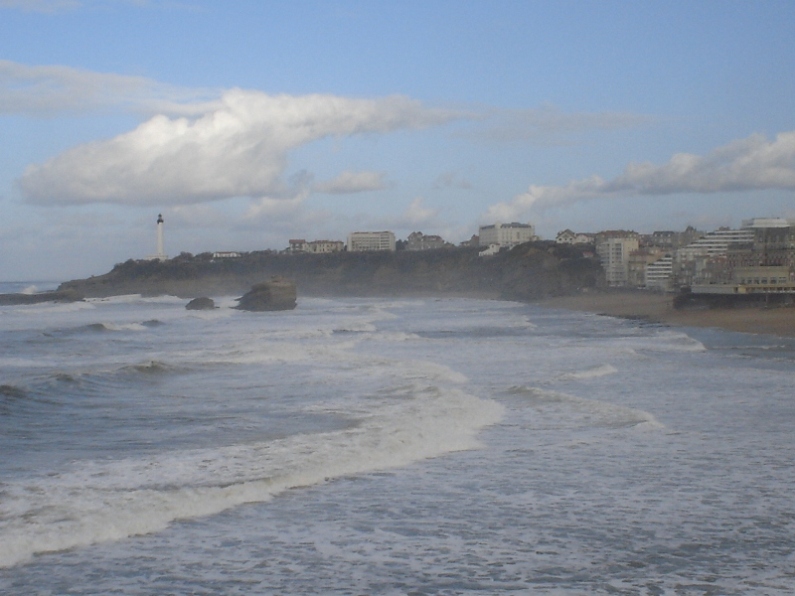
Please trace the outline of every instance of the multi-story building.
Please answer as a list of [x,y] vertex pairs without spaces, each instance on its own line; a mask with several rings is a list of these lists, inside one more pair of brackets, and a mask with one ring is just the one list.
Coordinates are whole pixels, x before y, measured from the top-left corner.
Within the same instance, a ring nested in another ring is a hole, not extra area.
[[754,231],[748,228],[739,229],[719,228],[719,229],[708,233],[684,247],[677,250],[677,260],[682,261],[691,261],[697,258],[710,257],[727,254],[730,246],[739,245],[749,245],[753,244],[754,238]]
[[666,292],[673,290],[673,257],[670,253],[653,262],[647,264],[645,270],[645,285],[646,289]]
[[639,246],[638,234],[634,232],[616,231],[598,232],[596,242],[596,250],[605,273],[606,280],[609,286],[627,286],[629,281],[629,264],[631,252],[638,250]]
[[666,252],[671,252],[677,249],[689,245],[706,234],[690,226],[681,232],[671,231],[656,231],[643,239],[645,245],[659,248]]
[[569,229],[567,229],[560,232],[556,235],[556,244],[570,244],[574,245],[579,244],[591,244],[594,240],[594,235],[585,233],[576,233]]
[[294,253],[302,253],[307,251],[307,243],[305,239],[290,239],[288,242],[288,247],[285,252]]
[[[779,218],[756,218],[743,222],[742,228],[738,230],[723,228],[707,234],[698,240],[677,251],[674,269],[677,285],[692,287],[694,291],[714,293],[743,293],[747,291],[760,291],[762,287],[775,287],[776,291],[782,291],[780,267],[789,272],[786,277],[791,280],[795,274],[795,223]],[[777,280],[766,285],[762,280]]]
[[744,251],[751,250],[754,236],[753,230],[747,229],[740,229],[720,228],[705,235],[675,252],[674,267],[674,287],[689,286],[708,283],[717,283],[728,278],[730,274],[731,261],[728,256],[731,251]]
[[428,250],[442,248],[447,244],[440,235],[426,235],[420,232],[413,232],[408,236],[405,249],[411,251]]
[[661,249],[654,247],[641,247],[630,253],[627,268],[627,285],[634,287],[646,287],[646,270],[648,265],[660,259],[664,253]]
[[754,236],[752,250],[753,254],[748,262],[737,265],[739,266],[789,266],[795,273],[795,222],[779,218],[756,218],[743,222],[743,228],[753,230]]
[[315,254],[339,252],[343,251],[345,246],[344,242],[336,240],[314,240],[307,243],[307,252]]
[[381,231],[379,232],[353,232],[348,235],[347,248],[348,252],[385,251],[395,251],[396,247],[396,242],[394,233],[390,231]]
[[345,245],[342,241],[320,240],[307,241],[303,239],[290,239],[287,252],[294,253],[310,253],[314,254],[338,252],[344,250]]
[[497,223],[492,225],[482,226],[479,227],[479,246],[486,246],[496,245],[500,247],[511,247],[526,242],[532,241],[537,239],[534,226],[528,223],[524,224],[516,222],[506,224]]

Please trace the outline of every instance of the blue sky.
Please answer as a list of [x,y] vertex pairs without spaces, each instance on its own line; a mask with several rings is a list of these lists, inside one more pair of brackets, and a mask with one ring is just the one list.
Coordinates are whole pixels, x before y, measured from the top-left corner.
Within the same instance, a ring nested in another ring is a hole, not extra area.
[[285,248],[289,238],[344,240],[350,231],[392,229],[400,239],[417,230],[458,243],[476,233],[479,224],[507,221],[532,222],[546,239],[566,228],[582,231],[622,228],[645,232],[694,226],[708,230],[756,216],[795,217],[795,3],[788,1],[445,1],[376,1],[47,0],[0,0],[0,280],[60,280],[102,273],[128,258],[142,258],[155,251],[155,219],[163,212],[167,253]]

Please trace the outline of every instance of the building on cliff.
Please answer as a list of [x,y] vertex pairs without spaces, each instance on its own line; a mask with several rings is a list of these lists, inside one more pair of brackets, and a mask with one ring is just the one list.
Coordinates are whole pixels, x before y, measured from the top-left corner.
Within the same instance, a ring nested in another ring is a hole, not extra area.
[[529,223],[525,224],[516,222],[505,224],[497,223],[479,227],[479,245],[483,247],[489,247],[496,245],[501,248],[510,247],[537,239],[534,226]]
[[569,244],[573,245],[586,244],[593,244],[595,235],[586,233],[577,233],[569,229],[566,229],[557,233],[555,242],[558,244]]
[[345,245],[342,241],[330,240],[315,240],[307,242],[305,239],[289,239],[289,246],[285,252],[290,253],[303,253],[320,254],[338,252],[343,251]]
[[414,251],[444,248],[447,244],[441,236],[435,235],[427,235],[420,232],[412,232],[407,239],[405,250]]
[[353,232],[348,235],[347,246],[347,251],[352,252],[385,251],[395,252],[396,248],[396,241],[394,233],[390,231],[382,231],[378,232]]

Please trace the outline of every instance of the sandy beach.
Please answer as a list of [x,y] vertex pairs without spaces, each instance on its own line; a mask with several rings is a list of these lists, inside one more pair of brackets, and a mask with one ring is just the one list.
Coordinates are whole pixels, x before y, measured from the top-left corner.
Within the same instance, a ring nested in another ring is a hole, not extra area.
[[653,293],[637,292],[611,292],[609,293],[594,293],[550,299],[539,302],[542,306],[597,313],[612,316],[643,319],[675,326],[694,327],[713,327],[740,332],[795,337],[795,307],[714,309],[696,310],[675,310],[672,305],[673,296]]

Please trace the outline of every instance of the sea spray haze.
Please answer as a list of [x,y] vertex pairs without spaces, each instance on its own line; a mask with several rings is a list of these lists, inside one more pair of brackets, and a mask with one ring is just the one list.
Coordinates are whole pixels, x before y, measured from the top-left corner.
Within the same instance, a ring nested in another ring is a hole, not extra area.
[[457,299],[301,299],[295,311],[253,314],[234,310],[234,298],[217,298],[215,311],[186,311],[182,299],[127,296],[73,303],[6,307],[0,310],[0,589],[8,594],[213,593],[597,593],[789,594],[795,578],[792,437],[795,348],[792,341],[711,331],[692,332],[505,302]]

